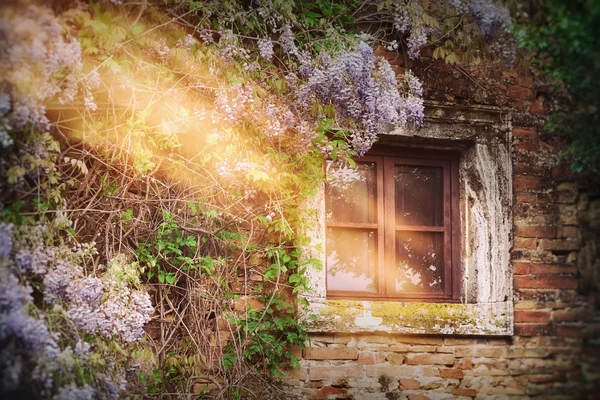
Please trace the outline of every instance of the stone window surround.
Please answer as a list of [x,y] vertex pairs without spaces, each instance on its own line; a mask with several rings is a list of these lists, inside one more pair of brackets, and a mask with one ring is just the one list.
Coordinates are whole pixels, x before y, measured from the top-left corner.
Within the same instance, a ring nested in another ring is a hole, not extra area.
[[[509,114],[500,108],[488,106],[464,106],[428,101],[425,105],[425,122],[422,128],[415,130],[396,131],[379,137],[380,143],[396,146],[455,150],[460,152],[459,173],[460,193],[461,249],[461,301],[457,303],[347,300],[326,299],[326,269],[311,269],[307,272],[312,288],[312,292],[301,294],[309,303],[309,314],[318,317],[305,319],[309,324],[309,332],[330,333],[378,333],[480,335],[497,335],[504,336],[513,334],[513,291],[510,252],[512,244],[512,167],[511,156],[512,140]],[[319,259],[325,267],[325,217],[324,184],[321,184],[317,193],[307,204],[306,213],[311,230],[305,233],[312,239],[312,249],[304,251],[306,256]]]

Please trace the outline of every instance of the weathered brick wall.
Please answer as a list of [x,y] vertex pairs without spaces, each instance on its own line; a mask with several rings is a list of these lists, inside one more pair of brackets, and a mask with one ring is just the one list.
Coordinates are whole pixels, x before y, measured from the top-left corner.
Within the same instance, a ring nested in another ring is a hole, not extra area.
[[[313,335],[311,345],[302,352],[301,371],[291,371],[286,380],[303,398],[330,399],[425,399],[516,398],[565,399],[598,398],[600,391],[600,315],[598,311],[600,263],[598,259],[600,218],[600,202],[595,191],[584,178],[573,176],[565,162],[558,162],[561,146],[541,133],[545,103],[543,95],[534,90],[532,77],[508,71],[499,86],[506,91],[506,98],[514,102],[513,133],[514,244],[511,255],[514,272],[515,336],[498,338],[474,337],[376,335]],[[463,90],[455,82],[451,86]]]

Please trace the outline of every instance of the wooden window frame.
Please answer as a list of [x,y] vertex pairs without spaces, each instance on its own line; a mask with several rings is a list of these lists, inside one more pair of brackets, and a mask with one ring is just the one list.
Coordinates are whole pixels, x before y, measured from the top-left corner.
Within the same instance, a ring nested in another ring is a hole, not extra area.
[[[369,229],[377,229],[377,291],[373,293],[352,291],[331,291],[326,288],[327,298],[332,299],[372,300],[379,301],[417,301],[455,303],[460,301],[461,287],[460,273],[461,265],[459,185],[459,156],[457,152],[438,150],[430,150],[386,148],[376,146],[367,154],[356,161],[376,163],[377,201],[377,223],[351,223],[326,221],[326,228]],[[407,294],[391,293],[390,284],[396,279],[386,279],[386,272],[395,259],[395,231],[432,232],[440,232],[444,234],[443,244],[444,258],[444,293],[415,293]],[[415,226],[409,225],[395,226],[394,166],[399,164],[406,165],[441,167],[443,176],[442,226]],[[386,221],[394,221],[394,223],[386,223]]]

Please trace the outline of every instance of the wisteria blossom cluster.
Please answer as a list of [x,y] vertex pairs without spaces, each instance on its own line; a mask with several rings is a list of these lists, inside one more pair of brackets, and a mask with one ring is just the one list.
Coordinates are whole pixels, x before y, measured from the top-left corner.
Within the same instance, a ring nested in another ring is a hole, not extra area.
[[53,383],[52,374],[58,367],[57,360],[61,352],[57,342],[58,336],[50,332],[42,316],[37,317],[31,314],[33,299],[32,295],[33,291],[32,287],[26,282],[22,284],[17,275],[11,258],[13,241],[13,224],[0,223],[0,342],[3,346],[0,350],[0,389],[2,393],[9,392],[18,388],[22,375],[32,362],[36,362],[31,376],[42,384],[46,393],[51,390]]
[[[72,346],[60,347],[58,334],[51,331],[45,321],[44,312],[34,307],[33,288],[29,282],[37,282],[42,278],[44,301],[63,307],[72,324],[80,331],[129,342],[138,340],[144,335],[143,326],[149,321],[153,309],[148,293],[139,288],[139,269],[135,263],[128,263],[121,255],[112,260],[101,278],[85,273],[81,264],[85,256],[93,249],[89,246],[76,246],[72,249],[63,246],[54,246],[46,240],[52,233],[49,225],[42,224],[17,226],[0,222],[0,343],[4,344],[0,352],[1,392],[6,393],[19,387],[23,373],[29,370],[32,379],[42,385],[47,396],[53,392],[55,372],[60,368],[71,368],[73,356],[86,363],[90,345],[80,340]],[[60,389],[54,398],[91,398],[100,392],[102,398],[117,398],[124,383],[117,377],[117,384],[108,374],[102,374],[103,378],[94,387],[86,385],[79,387],[72,383]]]
[[[265,137],[271,140],[282,140],[291,134],[296,142],[287,147],[293,152],[302,152],[308,149],[315,134],[301,113],[284,104],[276,104],[276,99],[262,101],[260,105],[256,105],[252,86],[239,83],[228,86],[225,86],[216,91],[215,102],[214,102],[216,113],[211,114],[212,123],[220,123],[230,127],[243,121],[253,123],[260,127]],[[223,176],[227,175],[225,163],[221,163],[218,167],[219,173]],[[236,168],[236,171],[245,170],[247,166]]]
[[36,125],[43,129],[48,129],[49,122],[46,116],[45,102],[51,98],[57,98],[60,103],[68,103],[73,101],[78,91],[77,77],[82,68],[81,47],[76,38],[67,39],[64,35],[62,26],[55,16],[44,7],[30,4],[17,7],[4,7],[0,9],[0,143],[4,148],[13,143],[6,132],[23,128],[28,124]]
[[139,283],[139,268],[136,263],[127,263],[123,257],[119,256],[109,262],[106,272],[101,279],[91,275],[85,275],[81,266],[62,261],[44,276],[45,292],[45,298],[52,302],[61,301],[68,305],[67,312],[76,326],[88,333],[98,333],[106,337],[116,337],[126,342],[138,341],[144,334],[143,327],[150,319],[153,309],[149,296],[145,291],[135,288]]
[[[352,146],[359,155],[364,154],[375,142],[378,134],[386,132],[393,126],[403,126],[410,122],[417,124],[422,122],[423,111],[422,100],[418,99],[419,91],[414,91],[405,98],[400,94],[396,75],[387,61],[382,59],[377,60],[371,47],[364,42],[360,42],[354,51],[342,52],[332,57],[326,53],[321,55],[320,61],[299,93],[300,103],[309,107],[314,99],[326,104],[329,103],[335,106],[339,116],[347,120],[349,126],[356,126],[351,130]],[[413,77],[410,81],[414,87],[418,81]]]
[[58,336],[50,332],[43,319],[30,315],[30,310],[33,299],[32,294],[32,288],[27,284],[22,286],[16,275],[8,268],[4,258],[4,265],[0,270],[0,343],[3,343],[3,348],[0,352],[0,367],[3,378],[1,383],[2,391],[7,392],[16,389],[19,385],[22,373],[31,361],[37,362],[33,375],[44,385],[47,391],[51,389],[53,384],[52,373],[58,367],[57,360],[61,352],[57,343]]
[[513,21],[508,8],[492,0],[449,0],[451,5],[462,15],[473,15],[483,35],[489,38],[499,29],[504,30],[508,30]]
[[230,123],[238,122],[252,115],[251,105],[254,101],[253,92],[251,87],[240,83],[229,86],[231,87],[223,87],[217,91],[215,101],[215,108],[218,113],[212,116],[216,123],[220,119]]

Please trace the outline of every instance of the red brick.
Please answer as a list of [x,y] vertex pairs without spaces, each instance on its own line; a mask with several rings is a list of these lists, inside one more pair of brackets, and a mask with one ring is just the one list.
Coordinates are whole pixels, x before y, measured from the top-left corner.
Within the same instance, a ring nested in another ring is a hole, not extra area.
[[514,137],[524,138],[528,138],[531,140],[537,140],[538,136],[536,132],[530,129],[517,128],[513,128],[512,133]]
[[582,332],[583,328],[581,327],[560,326],[556,328],[556,335],[561,337],[574,338],[578,338],[582,336]]
[[537,202],[541,199],[539,199],[539,194],[537,193],[531,193],[526,192],[522,193],[517,193],[516,196],[516,204],[525,203]]
[[570,251],[578,250],[581,246],[580,240],[576,239],[572,240],[566,239],[541,239],[540,242],[540,247],[545,250]]
[[529,113],[533,115],[539,115],[544,113],[544,109],[543,104],[541,101],[537,100],[535,100],[532,104],[529,110]]
[[250,298],[246,298],[240,299],[235,302],[234,309],[237,311],[244,311],[247,309],[261,309],[265,306],[264,302],[252,297],[248,297]]
[[529,74],[528,75],[519,74],[516,78],[516,83],[521,86],[527,88],[531,88],[533,87],[534,79],[533,75]]
[[524,141],[514,145],[514,150],[517,151],[521,151],[521,150],[525,151],[534,152],[539,150],[539,144],[535,142]]
[[545,375],[538,375],[530,376],[528,379],[529,382],[537,384],[555,382],[567,380],[564,374],[547,374]]
[[576,277],[551,276],[514,276],[514,284],[517,289],[526,288],[538,288],[561,289],[575,289],[579,286]]
[[474,397],[477,395],[477,391],[474,389],[459,389],[457,388],[452,391],[453,394],[457,396],[463,396]]
[[304,359],[325,360],[354,360],[358,359],[358,349],[353,347],[309,347],[304,350]]
[[512,98],[516,100],[532,100],[535,98],[535,94],[533,90],[517,85],[513,85],[508,88],[508,90],[507,95]]
[[404,75],[406,70],[406,69],[398,65],[391,65],[391,69],[397,74],[395,75]]
[[463,371],[459,369],[440,369],[440,373],[441,377],[446,378],[461,379],[465,376],[464,375]]
[[426,354],[422,355],[411,356],[407,357],[407,365],[423,365],[432,364],[453,365],[455,360],[455,356],[448,354]]
[[517,191],[524,190],[535,189],[539,189],[543,188],[542,180],[540,177],[532,176],[516,176],[513,181],[514,186]]
[[550,312],[544,311],[514,311],[514,322],[526,322],[541,323],[545,323],[550,321]]
[[550,275],[555,274],[576,274],[578,269],[574,266],[572,266],[557,264],[535,263],[531,263],[530,268],[531,274],[546,274]]
[[547,324],[515,324],[514,329],[515,335],[520,336],[541,336],[548,335],[551,329]]
[[[515,163],[513,169],[513,173],[516,175],[524,175],[543,176],[547,174],[548,168],[540,166],[536,166],[535,164],[521,163]],[[515,150],[521,149],[520,145],[515,146]]]
[[524,238],[518,237],[514,239],[514,248],[517,249],[527,249],[532,250],[537,248],[537,240],[533,238]]
[[579,238],[580,232],[579,228],[574,226],[562,226],[564,227],[559,227],[557,231],[557,237],[566,238],[571,238],[575,239]]
[[531,263],[525,262],[515,262],[514,265],[514,274],[517,275],[527,275],[530,273],[530,269]]
[[565,164],[564,164],[552,168],[552,173],[551,171],[552,178],[557,179],[565,180],[568,179],[574,179],[576,176],[574,172],[572,170],[569,165]]
[[589,311],[582,309],[573,309],[569,310],[562,310],[554,311],[552,315],[553,320],[559,322],[567,322],[582,321],[586,319],[589,315]]
[[464,358],[461,364],[463,370],[472,370],[473,366],[473,364],[472,359],[468,358]]
[[399,383],[400,383],[400,389],[403,390],[412,390],[417,389],[421,386],[419,381],[418,381],[414,379],[401,379]]
[[544,277],[538,277],[538,288],[563,289],[577,289],[578,285],[577,278],[573,277],[553,276],[548,276]]
[[556,237],[556,228],[549,226],[516,226],[514,232],[515,236],[530,238],[552,238]]
[[330,386],[325,386],[316,394],[319,396],[325,396],[343,394],[344,392],[337,388]]

